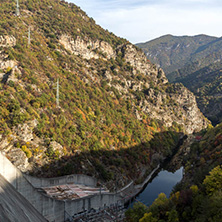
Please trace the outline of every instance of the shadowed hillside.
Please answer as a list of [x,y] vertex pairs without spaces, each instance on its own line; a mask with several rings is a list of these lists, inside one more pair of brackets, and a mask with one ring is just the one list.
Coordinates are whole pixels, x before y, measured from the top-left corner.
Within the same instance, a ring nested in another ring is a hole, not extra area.
[[[105,167],[108,172],[106,176],[107,181],[112,181],[117,171],[125,184],[131,171],[129,160],[124,160],[124,154],[131,147],[137,147],[136,154],[129,153],[129,159],[133,159],[130,155],[135,155],[134,164],[145,156],[154,155],[155,145],[149,153],[141,144],[147,144],[158,134],[165,132],[164,141],[171,140],[174,135],[170,132],[190,134],[207,127],[209,122],[198,109],[194,95],[181,84],[169,84],[162,69],[158,68],[148,60],[143,52],[127,41],[118,37],[97,25],[93,19],[89,17],[76,5],[57,0],[28,0],[20,1],[20,16],[15,16],[16,1],[1,1],[0,16],[0,117],[0,146],[15,165],[24,172],[47,176],[79,172],[89,173],[96,177],[100,177]],[[119,156],[110,156],[105,164],[101,161],[105,153],[123,153]],[[161,153],[166,154],[174,146],[161,146]],[[118,172],[119,165],[127,165],[127,167]],[[138,169],[139,172],[147,162],[145,161]],[[60,168],[59,163],[65,164],[66,168]],[[48,171],[47,166],[51,166],[52,172]],[[178,136],[172,141],[177,142]],[[91,153],[95,154],[92,158]]]
[[213,123],[215,125],[221,122],[221,85],[220,87],[221,81],[220,74],[222,67],[221,61],[222,57],[222,53],[221,49],[222,43],[221,38],[212,37],[204,35],[192,36],[175,36],[167,35],[145,43],[138,44],[139,47],[143,49],[149,59],[153,62],[161,65],[164,69],[168,78],[171,82],[181,82],[197,96],[198,107]]

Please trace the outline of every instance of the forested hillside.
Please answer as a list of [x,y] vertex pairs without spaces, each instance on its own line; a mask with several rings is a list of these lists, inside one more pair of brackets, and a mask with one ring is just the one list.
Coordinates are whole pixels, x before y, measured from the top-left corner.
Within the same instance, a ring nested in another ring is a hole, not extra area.
[[205,35],[189,36],[181,36],[165,35],[153,40],[143,43],[138,43],[137,46],[142,49],[145,53],[148,59],[154,63],[160,65],[165,71],[170,81],[174,81],[181,76],[184,76],[188,73],[184,73],[184,71],[180,71],[185,68],[188,64],[193,63],[201,57],[205,58],[207,54],[204,50],[213,43],[217,42],[218,38]]
[[197,71],[189,75],[182,79],[180,79],[180,83],[181,82],[195,94],[197,98],[198,105],[201,110],[212,122],[215,125],[222,122],[222,97],[221,92],[222,94],[222,64],[221,62],[217,62],[212,64]]
[[[122,186],[131,179],[142,179],[156,163],[171,154],[180,137],[184,133],[191,133],[207,127],[209,123],[198,109],[194,95],[180,84],[169,84],[163,71],[147,60],[143,52],[128,42],[101,28],[76,5],[57,0],[28,0],[20,1],[20,16],[15,16],[16,2],[12,0],[2,0],[0,10],[0,125],[0,146],[10,160],[23,171],[41,176],[58,176],[74,173],[82,173],[94,176],[104,181],[119,181],[118,185]],[[59,86],[55,85],[59,81]]]
[[212,37],[204,35],[193,36],[174,36],[168,35],[142,44],[138,44],[144,51],[149,59],[153,62],[161,65],[164,69],[168,78],[171,82],[181,82],[197,96],[198,107],[213,123],[215,125],[221,122],[221,92],[220,85],[221,81],[220,79],[222,66],[221,62],[222,56],[221,48],[222,44],[221,38]]
[[221,124],[216,127],[207,131],[204,131],[196,135],[195,140],[191,145],[189,154],[183,156],[183,161],[185,174],[181,183],[178,184],[174,189],[169,198],[168,199],[164,193],[160,194],[150,207],[147,207],[141,203],[134,205],[134,208],[127,211],[127,221],[132,222],[137,221],[141,222],[152,221],[165,221],[192,222],[190,221],[201,222],[209,221],[216,222],[220,222],[222,214],[222,196],[221,192],[222,184],[222,170],[221,166],[222,160],[222,154],[221,150],[222,146],[222,126]]

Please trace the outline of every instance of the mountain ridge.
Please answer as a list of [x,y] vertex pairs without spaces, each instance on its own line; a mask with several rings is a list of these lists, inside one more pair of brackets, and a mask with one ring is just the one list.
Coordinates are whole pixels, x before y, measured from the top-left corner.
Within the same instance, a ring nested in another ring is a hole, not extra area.
[[[205,35],[201,34],[202,35],[190,36],[176,36],[170,35],[162,36],[156,39],[149,41],[145,43],[141,43],[135,44],[139,47],[143,49],[149,59],[153,62],[161,65],[164,69],[168,77],[170,77],[170,80],[173,80],[171,76],[171,72],[175,70],[181,70],[186,63],[190,62],[192,56],[196,55],[199,48],[204,46],[215,41],[219,41],[220,38]],[[168,62],[164,61],[164,57],[161,59],[161,53],[163,53],[166,58],[165,58]],[[154,56],[153,53],[157,53]],[[151,55],[148,54],[151,53]],[[158,58],[159,55],[159,60]]]
[[[151,43],[149,42],[144,45],[138,44],[138,46],[143,48],[148,58],[152,61],[162,64],[166,71],[167,76],[171,82],[181,82],[193,92],[197,98],[198,105],[201,110],[213,123],[215,125],[221,122],[221,100],[219,94],[221,93],[220,84],[220,71],[222,68],[222,53],[221,49],[222,43],[222,37],[217,37],[219,38],[203,35],[197,35],[199,36],[188,37],[189,41],[183,36],[180,37],[170,36],[173,42],[164,36],[152,41]],[[179,45],[179,40],[182,48],[179,50],[174,50],[174,44]],[[164,46],[159,45],[159,41],[166,41]],[[193,45],[190,49],[188,47],[183,50],[184,46]],[[201,38],[206,40],[201,42]],[[151,50],[150,55],[149,54],[148,50]],[[217,79],[214,79],[210,76],[213,76]],[[165,46],[169,46],[169,49]]]
[[[5,151],[9,159],[24,172],[47,177],[75,173],[83,173],[111,182],[110,187],[114,188],[115,181],[119,181],[119,187],[124,186],[131,177],[136,180],[144,176],[143,172],[150,169],[157,162],[169,155],[183,133],[189,134],[207,127],[209,122],[198,109],[194,95],[181,84],[170,84],[166,78],[164,71],[148,61],[144,53],[132,44],[104,30],[76,6],[65,2],[56,0],[32,1],[28,0],[21,3],[20,8],[21,16],[14,16],[15,1],[3,1],[0,11],[2,18],[0,25],[1,46],[0,51],[1,76],[0,95],[0,124],[0,148]],[[60,83],[59,98],[59,107],[56,106],[56,97],[55,84],[58,78]],[[31,31],[31,40],[29,44],[28,34],[29,26]]]

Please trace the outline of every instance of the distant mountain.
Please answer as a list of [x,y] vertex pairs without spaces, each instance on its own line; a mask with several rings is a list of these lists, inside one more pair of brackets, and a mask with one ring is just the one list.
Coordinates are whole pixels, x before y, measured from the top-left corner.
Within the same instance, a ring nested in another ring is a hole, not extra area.
[[220,71],[222,68],[222,38],[218,38],[205,35],[189,36],[183,36],[179,37],[177,36],[167,35],[145,43],[136,44],[138,47],[142,48],[149,60],[161,66],[165,70],[167,78],[172,82],[181,82],[193,92],[198,98],[198,105],[202,112],[216,124],[219,123],[222,118],[221,109],[222,105],[220,97]]
[[218,38],[205,35],[198,35],[193,37],[189,36],[183,36],[179,37],[179,36],[166,35],[159,38],[149,41],[145,43],[140,43],[136,45],[143,50],[150,61],[161,66],[163,68],[167,75],[174,71],[182,69],[186,64],[192,62],[191,57],[192,59],[196,53],[203,51],[204,47],[207,47],[208,44],[214,42],[218,40]]

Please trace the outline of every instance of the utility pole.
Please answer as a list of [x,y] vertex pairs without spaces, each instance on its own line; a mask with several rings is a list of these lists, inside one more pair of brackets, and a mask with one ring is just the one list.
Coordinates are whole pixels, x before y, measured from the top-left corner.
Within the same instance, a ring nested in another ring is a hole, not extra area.
[[30,26],[29,25],[28,32],[28,46],[30,46],[31,40],[31,36],[30,38],[31,34]]
[[16,12],[16,16],[20,16],[19,4],[19,0],[17,0]]
[[57,84],[56,88],[57,92],[56,95],[56,100],[57,108],[59,108],[59,87],[60,87],[59,83],[59,79],[57,79]]

